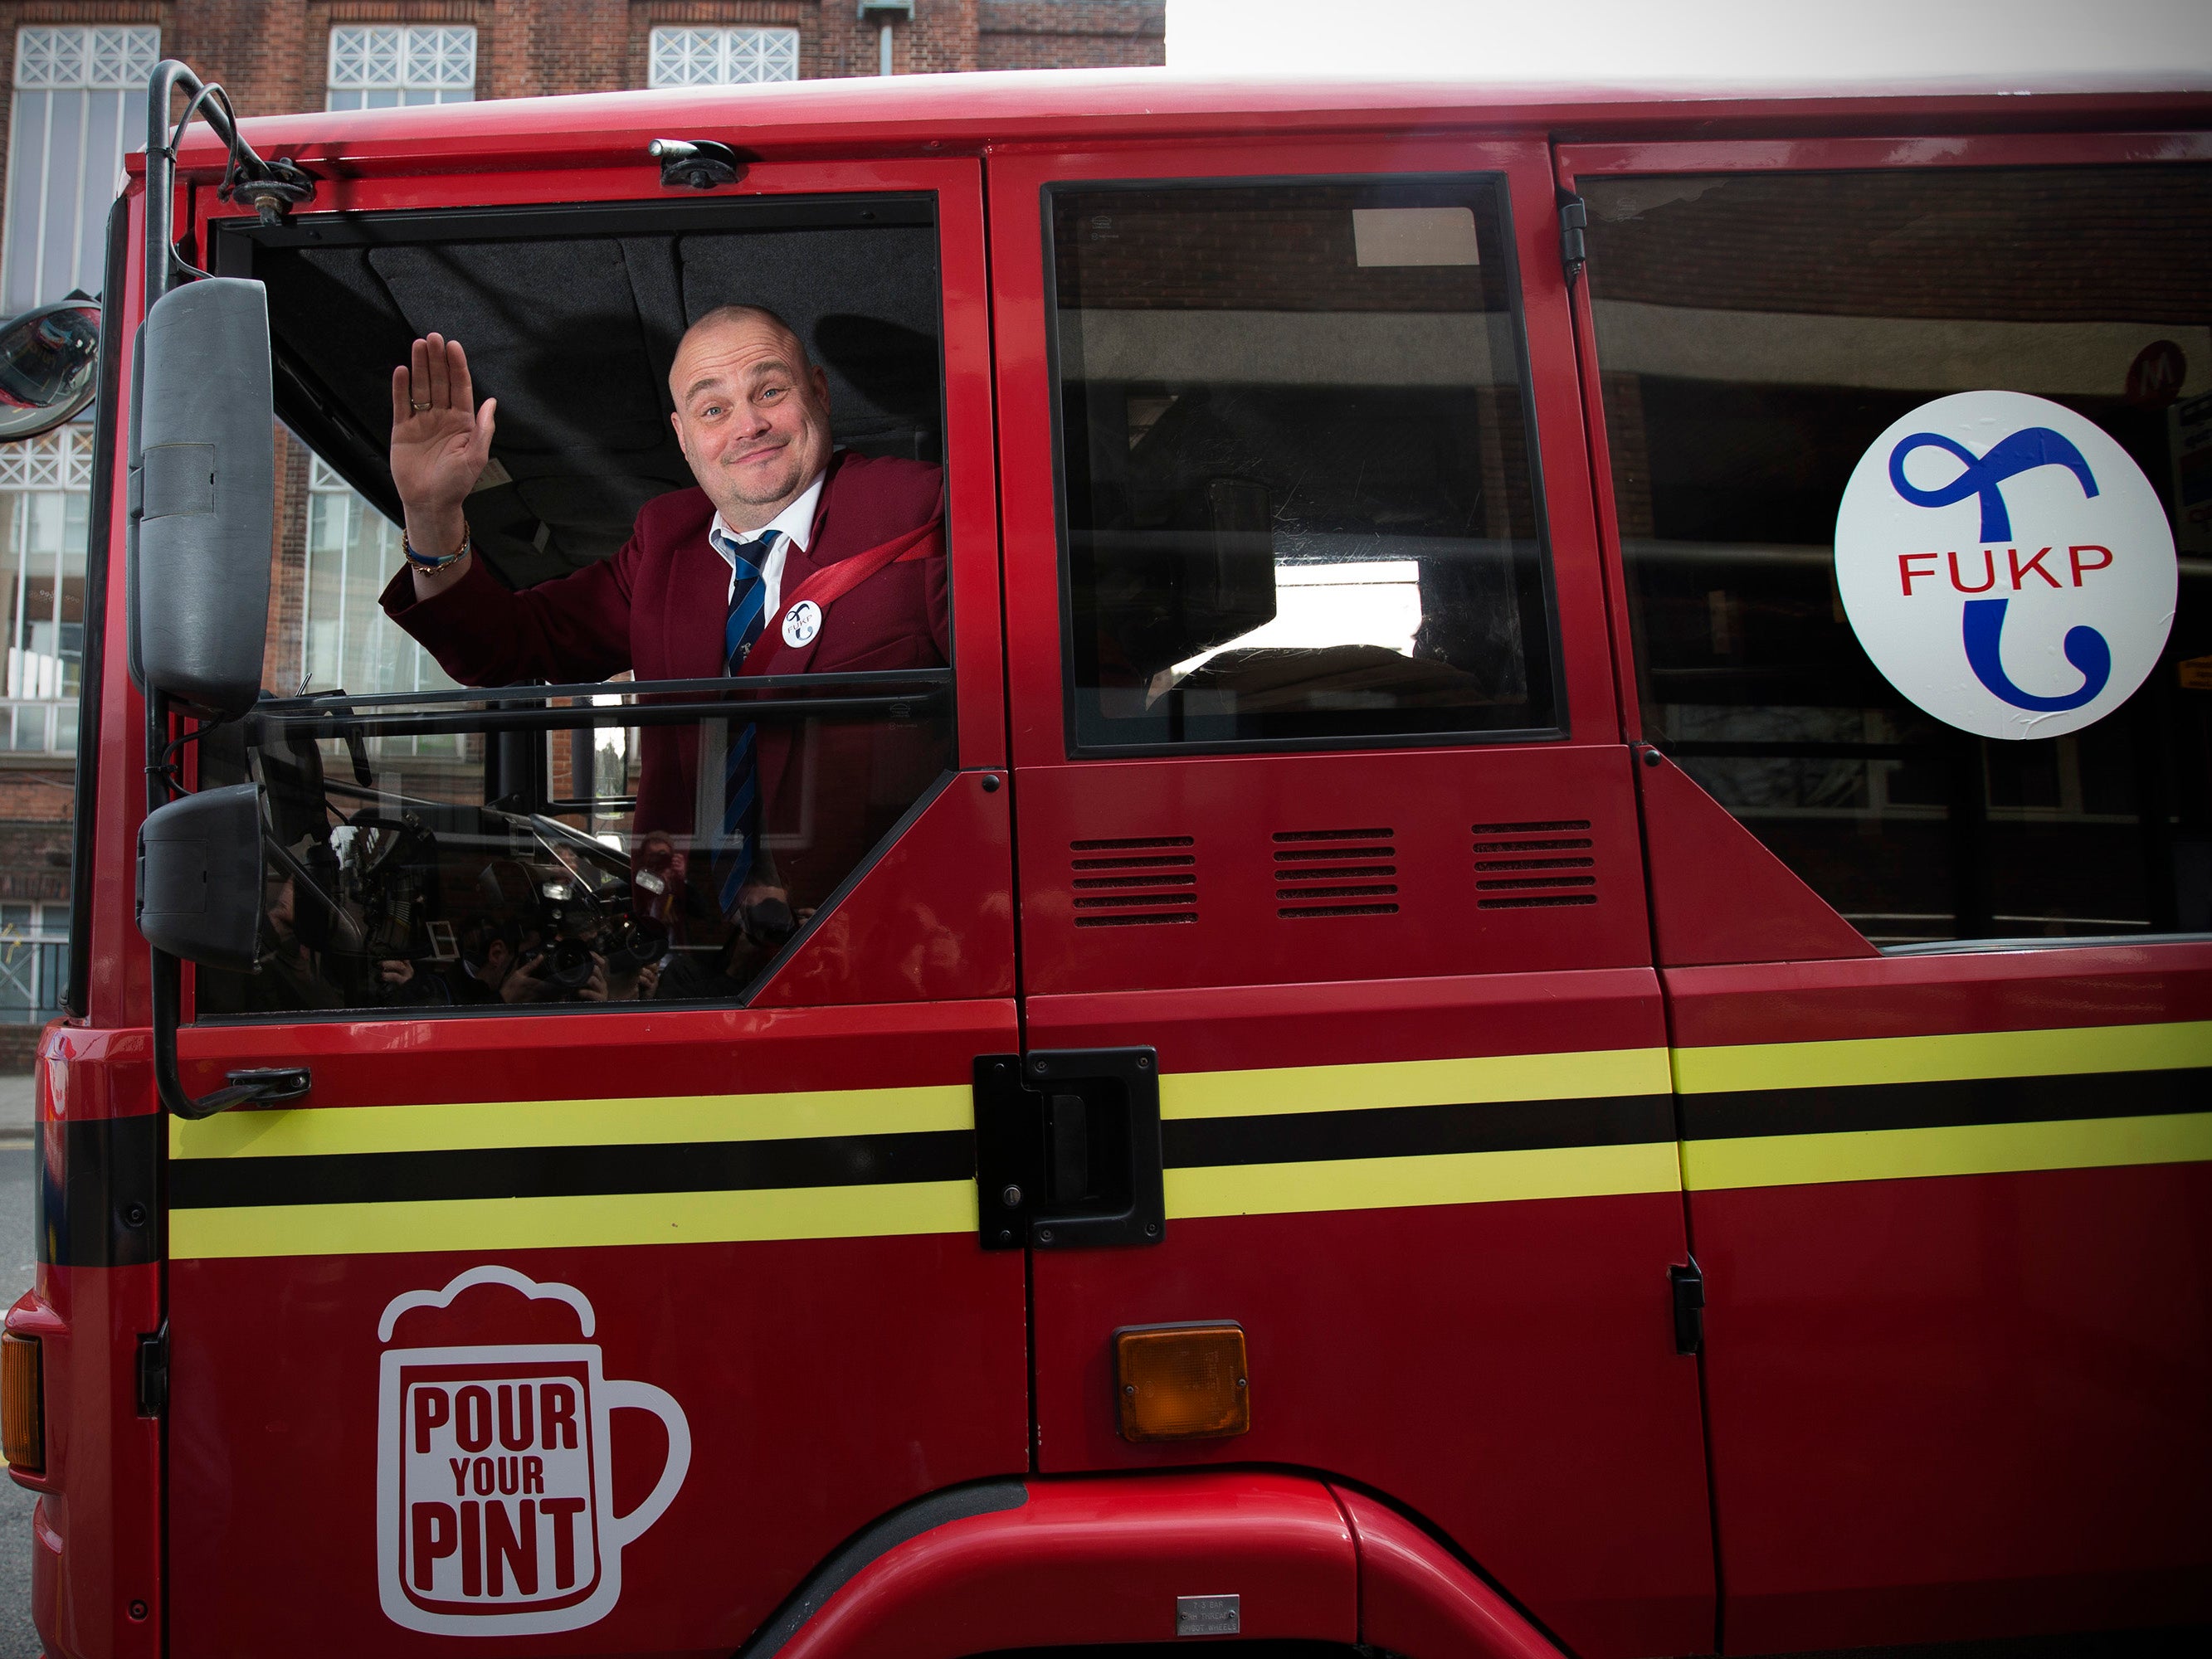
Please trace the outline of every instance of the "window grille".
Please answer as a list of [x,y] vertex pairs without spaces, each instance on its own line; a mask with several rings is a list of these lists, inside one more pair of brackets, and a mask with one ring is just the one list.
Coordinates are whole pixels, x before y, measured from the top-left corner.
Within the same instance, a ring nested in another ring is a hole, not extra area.
[[470,101],[473,100],[477,33],[473,26],[342,25],[331,30],[327,105],[331,111]]
[[649,84],[655,88],[746,84],[798,80],[799,76],[799,32],[789,28],[661,27],[652,30]]
[[75,750],[84,625],[83,607],[92,450],[92,428],[81,422],[21,442],[0,447],[0,606],[7,624],[4,696],[0,697],[0,749],[28,753],[70,753]]
[[0,312],[12,316],[39,304],[61,300],[74,289],[96,294],[103,281],[105,217],[121,183],[122,155],[144,141],[146,82],[161,51],[157,26],[46,26],[18,29],[5,205],[4,255],[0,255]]
[[0,1024],[41,1024],[58,1015],[68,980],[69,915],[67,904],[0,903]]

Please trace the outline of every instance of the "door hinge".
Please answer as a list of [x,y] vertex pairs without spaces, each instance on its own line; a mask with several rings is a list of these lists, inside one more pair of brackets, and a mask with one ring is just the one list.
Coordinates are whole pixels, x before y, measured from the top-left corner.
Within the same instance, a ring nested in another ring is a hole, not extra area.
[[168,1396],[169,1377],[169,1346],[167,1326],[166,1321],[155,1333],[141,1334],[137,1340],[137,1385],[138,1416],[159,1419],[165,1414]]
[[1566,286],[1571,289],[1587,262],[1586,228],[1588,221],[1586,203],[1578,194],[1567,194],[1561,199],[1559,209],[1561,226],[1561,255]]
[[1678,1355],[1692,1356],[1700,1353],[1704,1339],[1705,1282],[1699,1267],[1692,1256],[1688,1262],[1668,1267],[1675,1346]]
[[1079,1248],[1161,1243],[1165,1233],[1157,1054],[1150,1048],[983,1055],[975,1061],[974,1089],[979,1204],[979,1241],[986,1249]]

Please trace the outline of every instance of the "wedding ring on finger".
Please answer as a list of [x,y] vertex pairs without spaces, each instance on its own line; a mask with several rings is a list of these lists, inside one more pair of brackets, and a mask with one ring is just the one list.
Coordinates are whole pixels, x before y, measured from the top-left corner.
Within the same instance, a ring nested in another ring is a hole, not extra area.
[[411,410],[416,412],[428,411],[433,406],[432,403],[410,400],[410,405]]

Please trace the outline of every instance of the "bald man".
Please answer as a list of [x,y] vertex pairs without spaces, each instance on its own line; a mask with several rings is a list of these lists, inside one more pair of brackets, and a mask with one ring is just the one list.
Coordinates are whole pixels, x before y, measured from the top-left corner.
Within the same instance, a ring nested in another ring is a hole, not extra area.
[[[462,344],[430,333],[393,374],[391,468],[405,510],[407,564],[380,596],[386,611],[465,685],[598,681],[629,669],[639,681],[939,667],[950,659],[940,469],[914,461],[861,457],[832,448],[827,378],[791,329],[764,307],[728,305],[702,316],[682,338],[670,375],[675,435],[698,484],[648,501],[617,555],[579,573],[515,592],[484,569],[470,546],[465,501],[489,459],[496,400],[477,405]],[[799,751],[791,722],[770,720],[693,726],[645,726],[635,833],[673,837],[712,857],[711,890],[721,913],[745,923],[772,896],[802,910],[828,896],[896,815],[942,763],[941,756],[885,749],[866,726],[826,726],[813,746],[808,833],[799,836]],[[763,833],[786,842],[772,866]]]

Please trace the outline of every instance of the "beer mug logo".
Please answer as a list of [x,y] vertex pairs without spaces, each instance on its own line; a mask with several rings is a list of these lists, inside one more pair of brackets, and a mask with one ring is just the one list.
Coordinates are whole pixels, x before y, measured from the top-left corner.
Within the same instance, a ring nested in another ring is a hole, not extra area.
[[[411,1630],[451,1635],[540,1634],[581,1628],[604,1617],[619,1600],[621,1552],[660,1518],[681,1486],[690,1459],[688,1420],[674,1398],[653,1384],[605,1377],[600,1348],[590,1341],[386,1348],[381,1356],[378,1485],[379,1580],[382,1608],[394,1622]],[[379,1341],[390,1344],[402,1316],[416,1310],[442,1310],[477,1287],[501,1287],[534,1302],[566,1304],[583,1339],[593,1336],[596,1316],[585,1296],[568,1285],[538,1283],[507,1267],[486,1265],[461,1273],[439,1291],[412,1291],[392,1299],[380,1319]],[[647,1409],[660,1418],[668,1436],[667,1460],[649,1496],[628,1516],[615,1513],[609,1421],[616,1409]]]

